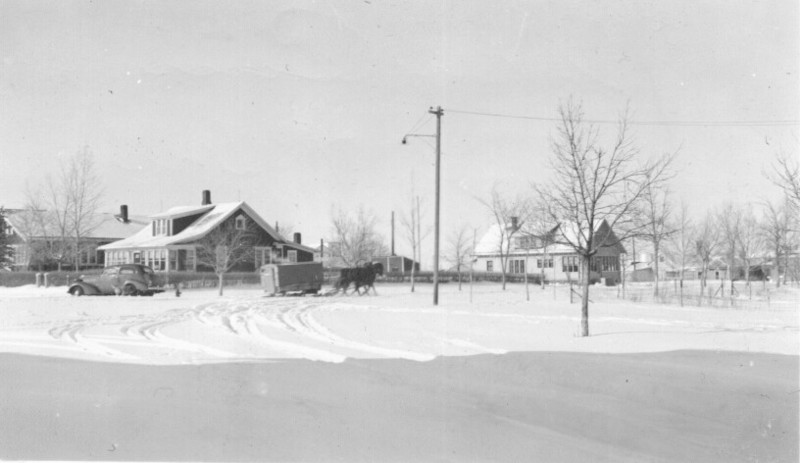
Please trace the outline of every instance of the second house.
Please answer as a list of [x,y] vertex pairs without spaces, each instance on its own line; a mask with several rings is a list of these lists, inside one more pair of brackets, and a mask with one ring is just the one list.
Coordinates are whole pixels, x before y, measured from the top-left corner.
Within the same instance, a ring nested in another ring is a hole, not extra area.
[[[150,223],[137,233],[128,238],[110,243],[99,248],[105,252],[105,266],[127,263],[139,263],[147,265],[157,271],[210,271],[214,269],[202,257],[206,254],[211,238],[223,243],[226,234],[232,237],[239,232],[247,234],[247,240],[238,243],[242,248],[237,252],[247,256],[229,270],[242,271],[254,271],[266,263],[300,262],[312,261],[314,249],[301,245],[299,233],[295,233],[294,241],[286,240],[244,201],[228,203],[212,204],[209,191],[204,189],[201,204],[193,206],[178,206],[150,217]],[[218,252],[230,252],[232,243],[218,245]],[[121,214],[119,220],[128,220]]]

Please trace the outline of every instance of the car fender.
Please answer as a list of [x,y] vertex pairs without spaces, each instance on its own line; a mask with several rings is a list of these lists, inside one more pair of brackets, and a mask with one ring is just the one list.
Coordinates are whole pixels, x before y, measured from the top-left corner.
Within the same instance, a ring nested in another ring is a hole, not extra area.
[[120,287],[123,288],[127,285],[129,284],[133,285],[136,289],[138,291],[144,291],[148,289],[147,285],[143,284],[141,281],[131,280],[125,280]]
[[84,282],[77,282],[69,286],[67,293],[71,294],[74,288],[79,287],[83,290],[85,295],[97,295],[102,294],[97,287],[91,284]]

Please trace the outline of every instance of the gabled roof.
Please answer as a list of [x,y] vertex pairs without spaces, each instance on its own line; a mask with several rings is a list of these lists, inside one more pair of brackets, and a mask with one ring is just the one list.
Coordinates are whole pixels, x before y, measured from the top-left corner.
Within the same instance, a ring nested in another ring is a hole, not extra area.
[[136,248],[162,247],[171,245],[186,244],[199,240],[238,211],[242,211],[271,236],[274,240],[287,246],[313,253],[313,249],[289,241],[284,238],[246,203],[242,201],[236,202],[207,205],[198,207],[186,206],[172,208],[167,211],[151,216],[152,219],[171,218],[179,218],[204,213],[200,218],[180,232],[171,236],[153,236],[151,228],[149,224],[131,237],[99,247],[102,250],[110,250]]
[[[129,216],[128,222],[122,222],[115,213],[95,213],[91,221],[94,225],[84,236],[88,239],[98,239],[117,240],[127,238],[134,234],[140,227],[149,223],[148,218],[144,216]],[[47,218],[55,213],[51,211],[38,211],[46,216],[44,220],[36,221],[30,210],[19,210],[8,214],[5,218],[16,234],[24,240],[50,238],[60,235],[54,217]]]
[[[500,239],[502,235],[502,228],[497,224],[493,224],[476,245],[475,250],[475,254],[498,254]],[[556,233],[555,243],[548,246],[548,253],[570,253],[575,252],[573,248],[567,244],[563,243],[564,239],[560,231],[555,230],[561,227],[555,226],[552,231]],[[515,242],[518,237],[525,236],[531,236],[531,234],[523,231],[515,233],[512,237],[511,252],[523,252],[524,250],[517,247]],[[605,219],[594,228],[597,232],[605,226],[611,227]],[[567,238],[573,242],[577,241],[571,230],[566,230]],[[613,229],[608,237],[615,237]],[[625,251],[621,244],[618,244],[623,254]],[[504,243],[504,247],[509,244]],[[532,248],[531,251],[537,251]]]

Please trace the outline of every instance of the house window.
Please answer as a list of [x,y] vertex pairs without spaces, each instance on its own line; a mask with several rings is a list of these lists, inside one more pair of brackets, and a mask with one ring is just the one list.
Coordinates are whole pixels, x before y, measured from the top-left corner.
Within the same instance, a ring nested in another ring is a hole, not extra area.
[[245,230],[246,228],[246,220],[244,216],[240,215],[236,217],[235,222],[235,228],[238,230]]
[[196,254],[194,249],[187,249],[186,252],[186,261],[185,259],[186,270],[193,271],[195,270],[195,258]]
[[493,272],[493,261],[490,260],[486,262],[486,271],[489,272]]
[[566,273],[571,273],[578,272],[578,256],[563,256],[562,259],[562,271]]
[[295,250],[289,250],[288,253],[288,261],[294,263],[298,262],[297,261],[297,251]]
[[169,236],[171,233],[171,220],[165,219],[157,219],[159,220],[154,220],[152,224],[152,228],[153,236],[159,236],[164,235]]
[[256,268],[260,268],[263,265],[270,264],[272,261],[272,249],[268,247],[255,247],[255,262]]

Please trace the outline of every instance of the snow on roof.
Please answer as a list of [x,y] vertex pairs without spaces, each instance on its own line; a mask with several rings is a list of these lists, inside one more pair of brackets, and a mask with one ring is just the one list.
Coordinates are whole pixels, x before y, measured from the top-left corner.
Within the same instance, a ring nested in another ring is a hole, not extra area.
[[179,218],[202,213],[214,208],[216,206],[210,203],[209,205],[195,206],[179,206],[171,208],[166,211],[150,216],[150,218],[155,219],[171,218],[172,219]]
[[[493,224],[487,231],[476,245],[475,250],[475,254],[498,254],[501,235],[501,229],[499,225]],[[572,248],[563,244],[555,244],[548,247],[548,252],[552,253],[569,252],[573,252]],[[527,233],[519,232],[512,236],[511,250],[513,251],[518,249],[515,242],[518,237],[527,235]],[[508,245],[504,242],[504,248]]]
[[[201,238],[217,225],[223,221],[239,208],[247,205],[243,202],[233,202],[196,207],[180,207],[172,208],[165,212],[154,215],[150,218],[174,218],[206,211],[206,214],[178,234],[170,236],[163,235],[153,236],[150,225],[146,226],[136,234],[128,238],[105,245],[98,249],[105,250],[147,247],[159,247],[191,241]],[[258,222],[253,212],[251,216]]]
[[165,212],[152,216],[152,218],[172,218],[186,216],[205,211],[205,214],[178,234],[170,236],[161,235],[153,237],[151,226],[146,226],[136,234],[125,239],[102,246],[98,249],[105,250],[150,247],[162,247],[170,245],[190,243],[202,238],[217,226],[223,222],[240,209],[276,240],[283,245],[313,253],[313,249],[287,240],[283,237],[248,205],[244,201],[236,202],[215,204],[198,207],[178,207],[172,208]]
[[[499,248],[502,232],[500,225],[494,223],[487,231],[476,245],[474,254],[499,254]],[[548,252],[553,253],[570,253],[575,252],[573,248],[567,244],[563,243],[556,243],[548,246]],[[518,237],[531,235],[528,233],[520,230],[512,236],[511,251],[524,251],[524,249],[517,247],[516,241]],[[603,219],[594,229],[599,230],[607,222]],[[556,241],[563,241],[564,237],[558,231],[556,234]],[[578,241],[572,236],[570,236],[570,241],[574,242]],[[567,230],[567,235],[572,235],[571,230]],[[503,243],[504,248],[508,247],[508,243]],[[624,254],[624,247],[622,251]]]
[[[91,229],[83,235],[87,238],[94,239],[123,239],[132,236],[140,227],[149,223],[148,217],[142,216],[130,216],[127,223],[121,222],[114,213],[95,213],[90,222],[93,226],[87,227]],[[18,235],[24,239],[50,237],[60,235],[53,211],[41,211],[45,216],[42,220],[38,220],[30,210],[20,210],[6,216],[6,219]]]

